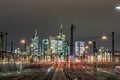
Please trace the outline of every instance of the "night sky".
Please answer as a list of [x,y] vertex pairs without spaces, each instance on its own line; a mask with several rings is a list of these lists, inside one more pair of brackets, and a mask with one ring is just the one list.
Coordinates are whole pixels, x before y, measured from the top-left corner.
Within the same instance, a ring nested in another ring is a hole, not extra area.
[[[113,31],[117,34],[120,34],[120,11],[116,10],[115,11],[115,6],[119,5],[120,3],[120,1],[118,0],[1,0],[0,3],[0,31],[3,32],[7,32],[8,34],[8,43],[11,43],[9,42],[14,41],[15,47],[18,47],[20,44],[20,40],[22,39],[26,39],[30,44],[31,39],[33,36],[37,27],[39,35],[39,37],[40,41],[42,38],[46,38],[50,36],[48,35],[52,35],[54,36],[58,35],[59,31],[60,25],[63,24],[63,32],[67,35],[67,39],[69,40],[70,34],[70,27],[72,22],[74,24],[76,28],[74,32],[74,40],[77,40],[89,37],[99,36],[105,34],[111,34],[112,30]],[[117,41],[118,43],[116,44],[119,44],[119,42]]]

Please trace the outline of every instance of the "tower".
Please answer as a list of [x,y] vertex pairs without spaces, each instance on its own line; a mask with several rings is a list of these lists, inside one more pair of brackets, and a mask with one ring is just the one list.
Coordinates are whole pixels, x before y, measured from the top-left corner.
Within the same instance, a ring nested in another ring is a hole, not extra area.
[[65,40],[65,35],[63,33],[63,25],[61,24],[60,28],[60,32],[58,36],[58,39],[63,40]]
[[33,55],[38,55],[39,50],[37,49],[39,49],[38,42],[38,32],[36,28],[35,35],[34,35],[32,40],[33,48]]

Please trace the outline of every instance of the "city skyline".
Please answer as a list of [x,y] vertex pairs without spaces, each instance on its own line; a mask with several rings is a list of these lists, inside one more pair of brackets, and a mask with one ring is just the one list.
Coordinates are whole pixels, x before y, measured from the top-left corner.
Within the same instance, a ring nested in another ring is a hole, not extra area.
[[8,41],[10,44],[10,41],[14,41],[15,45],[20,45],[20,40],[24,38],[25,39],[29,42],[32,37],[37,27],[40,41],[44,38],[49,37],[49,35],[55,36],[58,35],[59,31],[60,31],[59,28],[62,23],[63,25],[63,31],[67,36],[68,41],[70,38],[70,31],[71,23],[73,23],[74,24],[76,28],[74,32],[74,38],[75,40],[79,40],[85,38],[99,36],[106,34],[111,34],[111,32],[116,32],[114,33],[119,34],[120,28],[119,29],[120,22],[119,24],[120,16],[120,12],[114,8],[120,3],[116,0],[112,1],[113,0],[102,0],[98,1],[92,0],[91,1],[87,0],[82,1],[78,0],[73,0],[75,1],[70,0],[66,0],[58,1],[54,0],[48,1],[47,0],[43,1],[33,0],[35,1],[30,0],[22,1],[16,1],[14,0],[10,1],[1,1],[0,5],[1,9],[0,17],[0,31],[3,32],[7,32],[8,34]]
[[0,80],[57,80],[120,80],[120,0],[1,0],[0,3]]

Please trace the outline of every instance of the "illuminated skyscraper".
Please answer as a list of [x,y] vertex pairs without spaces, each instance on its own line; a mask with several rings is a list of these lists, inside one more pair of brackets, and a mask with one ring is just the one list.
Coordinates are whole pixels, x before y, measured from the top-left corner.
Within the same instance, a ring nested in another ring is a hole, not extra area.
[[33,49],[33,53],[31,54],[35,55],[38,55],[39,51],[38,40],[38,35],[37,28],[35,34],[33,37],[32,41]]
[[66,37],[63,33],[63,27],[61,24],[60,29],[60,34],[59,32],[58,36],[52,37],[54,36],[50,36],[49,39],[43,39],[42,42],[42,47],[41,45],[42,49],[41,48],[42,52],[41,51],[42,54],[40,55],[44,56],[44,59],[47,60],[49,58],[51,58],[52,61],[57,60],[58,60],[58,56],[59,57],[63,58],[63,55],[65,60],[65,56],[68,55],[68,50],[69,52],[68,47],[68,41],[66,41]]
[[79,56],[82,56],[84,54],[85,48],[85,42],[83,41],[76,41],[75,44],[75,54]]
[[60,27],[60,32],[58,36],[54,37],[50,36],[50,48],[52,48],[52,52],[54,53],[54,55],[62,56],[60,55],[67,55],[68,53],[68,44],[67,46],[66,42],[67,44],[66,37],[63,33],[63,28],[62,23]]

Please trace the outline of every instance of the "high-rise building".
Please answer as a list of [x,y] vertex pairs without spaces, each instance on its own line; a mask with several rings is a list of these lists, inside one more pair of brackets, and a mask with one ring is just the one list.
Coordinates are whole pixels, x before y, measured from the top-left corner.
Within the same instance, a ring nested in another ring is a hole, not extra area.
[[48,55],[49,53],[49,39],[43,39],[42,42],[42,46],[41,44],[42,48],[42,55],[46,55],[44,54]]
[[50,49],[53,54],[53,55],[58,56],[64,56],[64,58],[67,54],[68,56],[68,45],[66,39],[66,37],[63,33],[63,27],[61,24],[60,31],[60,32],[58,36],[54,37],[50,36],[49,41],[50,39]]
[[79,56],[83,56],[85,49],[85,42],[83,41],[76,41],[75,44],[75,54]]
[[32,43],[33,51],[32,55],[38,55],[39,53],[39,43],[38,45],[39,41],[38,43],[39,39],[38,41],[38,35],[37,28],[34,36],[33,35]]
[[[66,41],[66,37],[63,33],[63,27],[61,24],[60,29],[60,34],[59,32],[58,36],[52,37],[54,36],[50,36],[47,40],[47,37],[46,39],[42,39],[41,52],[42,59],[47,60],[51,59],[52,61],[56,59],[57,61],[58,57],[62,57],[63,58],[64,57],[65,59],[66,54],[67,56],[69,51],[68,48],[68,42]],[[33,38],[32,41],[32,42],[34,45],[33,44],[34,50],[36,45],[36,48],[37,48],[36,44],[37,45],[36,39],[37,40],[38,39],[37,36]],[[33,52],[36,53],[38,52]]]

